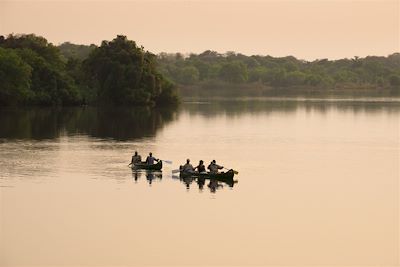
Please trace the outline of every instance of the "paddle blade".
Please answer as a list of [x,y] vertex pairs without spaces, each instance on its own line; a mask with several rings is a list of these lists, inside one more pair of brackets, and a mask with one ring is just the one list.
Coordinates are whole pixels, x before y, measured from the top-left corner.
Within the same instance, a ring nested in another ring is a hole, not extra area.
[[174,162],[167,160],[161,160],[164,162],[168,164],[172,164]]
[[239,172],[235,170],[226,168],[224,166],[224,169],[228,170],[232,170],[234,174],[239,174]]
[[172,173],[176,174],[174,173],[179,173],[181,171],[178,169],[174,169],[176,170],[172,170]]

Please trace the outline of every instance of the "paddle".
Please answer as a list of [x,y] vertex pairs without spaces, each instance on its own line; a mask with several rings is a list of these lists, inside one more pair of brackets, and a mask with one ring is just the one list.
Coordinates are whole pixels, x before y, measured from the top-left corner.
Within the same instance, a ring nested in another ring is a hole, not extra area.
[[235,175],[239,174],[239,172],[235,170],[226,168],[227,167],[222,167],[227,170],[231,170],[235,173],[233,174],[237,174]]
[[179,173],[181,171],[178,169],[174,169],[176,170],[172,170],[172,173],[176,174],[174,173]]

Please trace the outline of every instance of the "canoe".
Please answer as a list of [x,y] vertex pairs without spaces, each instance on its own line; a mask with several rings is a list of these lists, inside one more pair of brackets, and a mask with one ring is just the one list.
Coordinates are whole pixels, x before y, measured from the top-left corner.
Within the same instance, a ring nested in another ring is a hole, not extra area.
[[156,163],[157,164],[149,165],[144,162],[140,163],[134,163],[132,166],[132,168],[137,169],[154,170],[161,170],[162,168],[162,162],[161,160]]
[[202,178],[207,179],[226,180],[232,180],[234,176],[234,171],[232,170],[230,170],[226,172],[215,173],[211,173],[207,172],[208,173],[189,172],[180,172],[180,175],[182,178],[187,177]]

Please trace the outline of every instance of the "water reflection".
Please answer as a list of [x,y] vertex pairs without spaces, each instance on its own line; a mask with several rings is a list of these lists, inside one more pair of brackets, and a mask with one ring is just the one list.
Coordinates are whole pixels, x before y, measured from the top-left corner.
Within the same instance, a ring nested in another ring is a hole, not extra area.
[[72,135],[82,134],[97,138],[112,139],[124,141],[137,139],[150,136],[155,136],[159,130],[172,121],[177,119],[179,113],[186,112],[192,115],[200,115],[210,119],[216,116],[224,115],[228,117],[235,117],[250,114],[267,114],[276,112],[283,113],[292,113],[302,108],[307,112],[325,113],[331,110],[336,110],[340,112],[369,113],[376,113],[381,112],[397,114],[400,109],[400,99],[388,99],[384,101],[377,99],[361,99],[356,100],[346,99],[255,99],[246,101],[229,100],[206,102],[189,102],[182,105],[179,111],[175,109],[155,109],[143,107],[139,108],[97,108],[93,107],[65,108],[0,108],[0,138],[13,139],[31,139],[35,140],[54,139],[59,137],[63,134]]
[[[179,182],[184,185],[187,191],[198,188],[199,192],[205,191],[203,189],[208,189],[211,193],[215,193],[219,190],[223,189],[224,187],[233,188],[236,183],[239,181],[235,179],[213,179],[201,177],[181,176],[177,175],[173,175],[169,177],[168,176],[165,178],[170,178],[181,181]],[[145,178],[150,187],[154,182],[161,182],[163,179],[163,175],[162,171],[140,170],[132,169],[132,180],[136,183],[143,178]]]
[[346,112],[361,113],[359,112],[373,113],[380,112],[395,113],[400,110],[400,101],[398,98],[384,99],[373,99],[375,98],[366,99],[288,99],[271,98],[267,99],[234,100],[206,101],[187,102],[182,109],[192,115],[200,115],[209,118],[221,115],[225,115],[229,117],[241,116],[245,114],[266,114],[274,112],[287,113],[291,113],[295,112],[299,109],[303,109],[308,112],[315,111],[319,113],[325,113],[331,110],[336,110],[342,112]]
[[[199,192],[201,192],[208,188],[211,193],[215,193],[219,190],[223,189],[225,187],[233,188],[236,183],[239,181],[235,179],[213,179],[201,177],[196,177],[186,176],[182,177],[178,175],[172,175],[170,178],[180,181],[185,187],[188,192],[192,189],[198,188]],[[140,179],[145,178],[150,187],[155,181],[160,182],[163,180],[163,175],[162,171],[138,170],[132,169],[132,179],[136,184]]]
[[138,182],[139,178],[140,180],[142,176],[145,177],[149,185],[152,185],[153,181],[161,181],[163,176],[162,172],[160,171],[144,170],[140,170],[132,169],[132,177],[135,182]]
[[[237,182],[238,184],[238,180],[234,179],[214,179],[202,177],[182,176],[177,175],[173,175],[172,178],[178,180],[183,184],[184,184],[187,191],[194,187],[197,187],[200,192],[204,191],[205,185],[207,189],[208,188],[211,193],[216,193],[218,189],[219,190],[223,188],[226,186],[232,189]],[[192,186],[196,182],[197,186]]]
[[3,108],[0,111],[0,138],[15,139],[31,139],[38,140],[59,138],[62,134],[74,135],[77,134],[84,134],[92,137],[101,138],[109,138],[117,140],[130,140],[150,136],[155,136],[157,131],[176,118],[176,113],[174,109],[153,109],[144,107],[138,108],[104,108],[82,107],[80,108]]

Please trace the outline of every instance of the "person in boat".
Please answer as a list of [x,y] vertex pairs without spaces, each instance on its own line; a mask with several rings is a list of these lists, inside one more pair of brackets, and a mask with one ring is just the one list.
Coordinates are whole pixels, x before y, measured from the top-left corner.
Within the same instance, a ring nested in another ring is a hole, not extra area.
[[140,163],[141,163],[141,156],[137,153],[139,152],[135,151],[133,157],[132,155],[131,164]]
[[194,168],[193,167],[190,163],[190,159],[187,159],[186,164],[182,166],[181,171],[189,173],[190,172],[194,172]]
[[199,165],[194,168],[194,170],[198,169],[196,170],[200,173],[205,173],[206,171],[206,170],[203,160],[200,160],[199,163]]
[[154,157],[153,156],[151,152],[150,152],[146,159],[146,164],[148,165],[152,165],[159,161],[159,159],[157,159]]
[[209,165],[207,168],[211,171],[209,172],[213,174],[219,173],[218,172],[219,169],[223,169],[224,167],[217,164],[216,165],[216,161],[214,159]]

